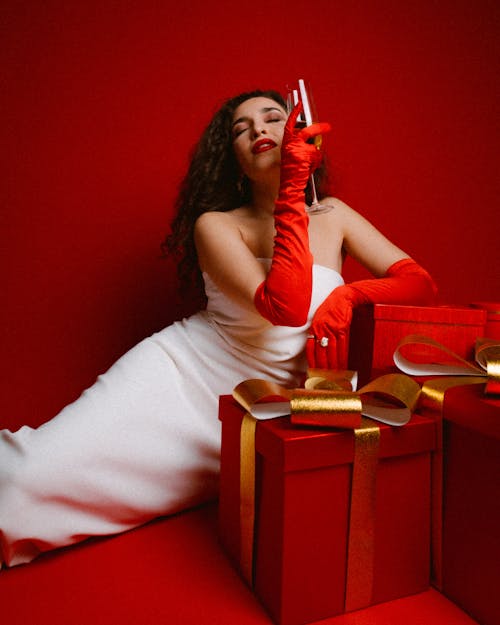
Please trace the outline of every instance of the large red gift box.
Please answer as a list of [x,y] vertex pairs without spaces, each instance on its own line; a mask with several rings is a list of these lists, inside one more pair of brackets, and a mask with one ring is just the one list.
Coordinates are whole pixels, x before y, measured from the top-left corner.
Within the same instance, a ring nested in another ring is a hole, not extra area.
[[485,396],[483,383],[451,388],[446,391],[443,406],[444,450],[442,592],[484,625],[498,625],[500,621],[500,602],[498,594],[500,587],[500,398],[494,399]]
[[[366,566],[371,566],[373,575],[369,603],[374,604],[425,590],[429,586],[430,516],[430,456],[435,444],[435,422],[425,417],[414,414],[409,423],[399,428],[380,425],[380,442],[376,475],[375,500],[373,561],[364,562],[363,547],[359,545],[358,562],[348,561],[349,523],[354,436],[352,431],[314,429],[292,425],[289,417],[257,422],[255,436],[255,531],[250,551],[253,555],[253,588],[275,621],[284,625],[300,625],[346,612],[347,565],[358,566],[364,574]],[[243,552],[248,550],[245,534],[241,534],[240,449],[240,434],[245,412],[232,397],[220,397],[220,418],[222,422],[222,435],[219,528],[222,543],[236,565],[241,566]]]
[[[360,386],[379,375],[396,371],[392,355],[402,338],[413,334],[425,335],[441,343],[466,360],[474,360],[474,347],[476,338],[485,336],[486,311],[477,309],[445,306],[433,307],[405,306],[376,304],[354,308],[349,338],[349,351],[348,368],[358,372]],[[421,355],[425,361],[425,352]]]

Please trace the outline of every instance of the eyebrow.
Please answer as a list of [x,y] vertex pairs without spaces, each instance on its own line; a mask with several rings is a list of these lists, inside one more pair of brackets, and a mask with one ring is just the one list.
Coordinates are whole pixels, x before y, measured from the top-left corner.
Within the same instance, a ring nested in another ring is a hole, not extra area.
[[[276,111],[282,113],[283,113],[282,109],[275,107],[265,107],[261,109],[258,112],[265,113],[272,111]],[[233,127],[239,123],[243,122],[249,119],[248,117],[241,117],[239,118],[233,122],[232,127]]]

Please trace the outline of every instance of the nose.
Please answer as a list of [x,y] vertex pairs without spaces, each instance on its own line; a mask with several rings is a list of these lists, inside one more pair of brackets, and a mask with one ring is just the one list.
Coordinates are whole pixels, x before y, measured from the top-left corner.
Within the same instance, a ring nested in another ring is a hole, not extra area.
[[253,126],[253,138],[255,139],[262,134],[266,134],[266,130],[264,124],[260,123],[255,123]]

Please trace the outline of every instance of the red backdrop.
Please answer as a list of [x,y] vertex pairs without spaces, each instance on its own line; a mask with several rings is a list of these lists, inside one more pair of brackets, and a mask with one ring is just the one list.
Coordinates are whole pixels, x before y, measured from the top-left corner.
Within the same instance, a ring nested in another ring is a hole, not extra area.
[[[124,351],[145,336],[189,311],[190,305],[177,297],[173,264],[160,258],[159,247],[172,214],[172,203],[192,145],[219,102],[237,92],[257,87],[278,87],[301,76],[311,80],[321,116],[334,126],[326,148],[334,165],[335,193],[373,221],[378,227],[431,271],[439,284],[443,303],[465,303],[477,299],[499,299],[497,198],[500,192],[496,149],[499,143],[498,56],[500,8],[495,1],[355,1],[317,0],[311,5],[298,0],[252,3],[194,0],[188,3],[126,2],[19,2],[4,0],[0,9],[2,100],[1,315],[0,425],[39,424],[73,398]],[[347,265],[347,278],[363,275],[355,266]]]

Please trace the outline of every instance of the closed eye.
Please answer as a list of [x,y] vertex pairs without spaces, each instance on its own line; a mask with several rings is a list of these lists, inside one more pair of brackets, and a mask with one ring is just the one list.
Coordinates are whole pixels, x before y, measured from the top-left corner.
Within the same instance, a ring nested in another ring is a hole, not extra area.
[[285,118],[282,116],[274,116],[270,118],[265,120],[267,124],[268,123],[273,123],[285,121]]
[[233,128],[233,139],[235,139],[241,135],[241,134],[247,130],[248,130],[248,126],[237,126]]

